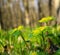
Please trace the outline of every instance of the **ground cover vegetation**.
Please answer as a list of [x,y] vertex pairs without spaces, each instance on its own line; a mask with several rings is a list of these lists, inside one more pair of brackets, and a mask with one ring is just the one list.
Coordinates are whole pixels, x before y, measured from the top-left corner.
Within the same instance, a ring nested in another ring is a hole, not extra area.
[[26,27],[20,26],[16,28],[5,31],[6,30],[0,30],[0,55],[60,55],[60,25],[55,24],[55,25],[52,26],[48,25],[49,22],[53,20],[55,20],[55,18],[53,17],[45,17],[43,18],[37,22],[44,23],[46,24],[43,26],[39,26],[35,28],[30,29],[32,28],[28,27]]

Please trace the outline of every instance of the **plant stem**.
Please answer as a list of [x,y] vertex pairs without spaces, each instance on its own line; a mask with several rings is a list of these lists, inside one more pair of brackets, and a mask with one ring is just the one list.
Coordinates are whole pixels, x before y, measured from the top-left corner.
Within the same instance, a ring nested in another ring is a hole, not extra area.
[[29,51],[29,47],[25,40],[21,31],[19,32],[21,32],[21,36],[26,45],[26,46],[28,49]]

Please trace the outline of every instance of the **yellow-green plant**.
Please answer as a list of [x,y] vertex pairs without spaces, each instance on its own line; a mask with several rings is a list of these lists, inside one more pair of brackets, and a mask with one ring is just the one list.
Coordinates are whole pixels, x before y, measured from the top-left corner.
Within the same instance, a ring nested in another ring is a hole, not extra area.
[[55,19],[53,18],[55,17],[48,16],[50,17],[44,17],[40,20],[38,21],[42,23],[43,22],[48,22]]

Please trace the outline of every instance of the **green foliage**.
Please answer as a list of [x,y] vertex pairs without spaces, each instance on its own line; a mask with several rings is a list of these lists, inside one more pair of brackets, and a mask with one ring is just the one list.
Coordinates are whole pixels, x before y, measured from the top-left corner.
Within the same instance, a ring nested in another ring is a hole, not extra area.
[[12,55],[52,55],[50,54],[55,55],[60,55],[60,49],[59,51],[60,47],[60,26],[55,27],[49,26],[41,26],[36,28],[36,29],[25,28],[22,26],[20,26],[17,28],[6,31],[2,30],[0,30],[0,51],[1,55],[9,55],[7,54]]
[[56,55],[60,55],[60,49],[58,50],[53,54]]

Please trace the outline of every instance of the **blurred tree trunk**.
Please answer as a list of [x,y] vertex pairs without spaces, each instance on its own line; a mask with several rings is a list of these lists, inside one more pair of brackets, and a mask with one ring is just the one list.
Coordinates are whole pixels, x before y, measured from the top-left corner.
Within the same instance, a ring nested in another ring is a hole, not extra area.
[[49,0],[38,0],[39,12],[39,16],[40,18],[44,17],[49,16]]
[[3,0],[2,0],[1,4],[2,3],[1,11],[2,13],[2,24],[1,25],[3,29],[8,29],[16,27],[22,24],[22,20],[21,22],[22,16],[22,12],[20,6],[20,0],[15,0],[17,1],[11,0],[5,0],[7,1]]
[[30,25],[31,27],[35,27],[37,24],[37,18],[38,20],[36,9],[34,3],[35,0],[29,0],[29,13],[30,21]]
[[[44,17],[50,16],[49,4],[49,0],[38,0],[38,6],[39,18],[40,19]],[[45,25],[46,24],[40,23],[41,25]]]
[[[59,22],[60,18],[60,14],[59,16],[60,12],[60,3],[59,5],[60,0],[38,0],[38,13],[36,12],[35,3],[34,5],[35,0],[4,0],[0,0],[0,5],[1,3],[0,8],[0,14],[1,12],[0,18],[0,22],[3,29],[7,29],[14,28],[20,25],[22,25],[26,26],[35,27],[37,24],[38,20],[42,18],[42,17],[53,16],[56,18],[58,19],[57,20],[52,22],[51,20],[50,24],[56,24],[54,23],[58,24],[56,23],[60,24],[60,20]],[[24,10],[22,12],[22,7],[20,6],[21,2],[22,1]],[[58,17],[59,18],[57,18],[57,17]],[[42,23],[42,25],[43,25],[43,24]]]
[[3,0],[0,0],[0,30],[1,28],[1,22],[2,24],[1,19],[2,18],[1,11],[1,1]]
[[52,21],[51,24],[52,25],[60,23],[57,21],[58,20],[60,19],[58,17],[59,13],[58,15],[57,11],[59,7],[59,2],[60,0],[51,0],[51,16],[54,16],[56,18],[56,21]]
[[30,21],[29,18],[29,0],[23,0],[24,12],[24,14],[25,26],[29,26]]
[[[60,0],[38,0],[38,6],[39,14],[39,18],[45,17],[48,16],[52,16],[56,18],[57,18],[57,10],[59,6],[59,2]],[[58,20],[50,22],[51,25],[55,24],[57,21]]]
[[28,26],[32,27],[36,26],[37,18],[37,13],[34,11],[36,11],[34,5],[34,0],[23,0],[23,2],[25,10],[25,16],[26,26]]

